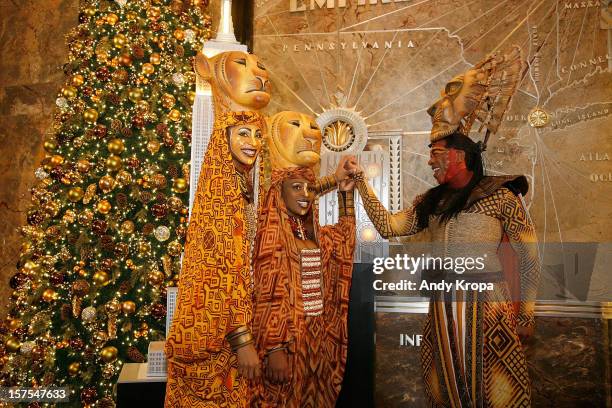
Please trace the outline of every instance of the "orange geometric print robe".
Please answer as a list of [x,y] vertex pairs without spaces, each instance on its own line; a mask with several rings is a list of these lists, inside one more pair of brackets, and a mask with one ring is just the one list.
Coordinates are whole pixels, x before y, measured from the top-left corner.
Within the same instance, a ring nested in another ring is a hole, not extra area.
[[305,316],[302,295],[301,255],[291,228],[281,193],[281,180],[299,175],[314,182],[314,176],[310,169],[293,169],[273,172],[272,185],[261,209],[254,255],[254,299],[253,333],[256,338],[256,345],[262,361],[265,365],[266,352],[280,346],[288,347],[292,376],[288,384],[274,384],[268,381],[264,373],[255,386],[253,407],[315,407],[319,408],[334,407],[343,379],[347,350],[347,318],[355,241],[355,216],[342,216],[336,225],[318,228],[318,215],[316,209],[311,210],[309,217],[313,220],[321,255],[323,314],[316,316]]
[[252,312],[251,275],[249,251],[250,245],[246,237],[245,201],[241,192],[228,144],[227,128],[238,124],[259,123],[263,130],[266,125],[262,116],[253,112],[231,112],[217,118],[201,170],[194,205],[190,218],[181,273],[176,308],[165,349],[168,360],[168,380],[166,390],[165,406],[173,408],[223,407],[234,408],[247,407],[250,396],[247,381],[237,374],[237,360],[226,339],[226,335],[240,327],[250,324]]

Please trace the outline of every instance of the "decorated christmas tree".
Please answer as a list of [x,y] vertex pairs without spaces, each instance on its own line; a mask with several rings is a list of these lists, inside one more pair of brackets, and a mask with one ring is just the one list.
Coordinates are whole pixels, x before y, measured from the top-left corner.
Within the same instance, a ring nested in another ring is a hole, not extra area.
[[113,387],[124,362],[144,362],[149,342],[165,339],[166,287],[176,285],[187,222],[191,110],[195,94],[195,77],[191,61],[204,40],[210,37],[210,19],[202,14],[200,2],[193,0],[82,0],[78,26],[66,37],[70,55],[64,67],[66,80],[57,97],[54,121],[44,143],[46,157],[36,171],[37,184],[31,188],[32,205],[28,212],[26,225],[21,228],[24,239],[17,271],[10,281],[13,292],[9,314],[1,328],[3,342],[0,350],[2,385],[26,387],[46,386],[69,387],[72,391],[70,405],[113,406]]

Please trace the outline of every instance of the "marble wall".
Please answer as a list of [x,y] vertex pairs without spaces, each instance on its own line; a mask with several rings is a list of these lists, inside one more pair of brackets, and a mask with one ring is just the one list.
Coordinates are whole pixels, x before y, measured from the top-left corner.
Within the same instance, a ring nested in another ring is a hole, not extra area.
[[[67,56],[64,37],[77,21],[79,0],[51,0],[45,1],[23,0],[0,0],[0,179],[0,238],[1,242],[0,261],[0,299],[5,299],[12,293],[6,282],[14,274],[20,246],[17,228],[25,224],[25,214],[30,200],[29,189],[34,183],[34,171],[44,154],[42,147],[43,136],[50,125],[54,109],[56,95],[65,77],[61,68]],[[2,301],[0,305],[0,315],[5,313],[6,302]]]

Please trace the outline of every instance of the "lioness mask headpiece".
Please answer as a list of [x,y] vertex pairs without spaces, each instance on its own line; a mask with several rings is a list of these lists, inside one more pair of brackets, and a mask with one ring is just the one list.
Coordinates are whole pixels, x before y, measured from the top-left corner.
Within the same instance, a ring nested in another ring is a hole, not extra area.
[[266,107],[270,100],[271,85],[269,79],[268,73],[263,65],[255,55],[237,51],[229,51],[208,58],[200,52],[196,55],[195,66],[196,74],[206,81],[210,83],[214,99],[215,108],[218,114],[228,111],[257,111]]

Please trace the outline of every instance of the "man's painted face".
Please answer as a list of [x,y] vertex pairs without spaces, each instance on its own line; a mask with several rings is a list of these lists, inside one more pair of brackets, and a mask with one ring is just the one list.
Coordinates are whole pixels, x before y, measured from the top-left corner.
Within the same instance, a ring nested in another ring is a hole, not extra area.
[[315,196],[315,189],[311,182],[303,178],[287,178],[282,183],[282,197],[289,213],[294,216],[305,216],[309,211]]
[[432,144],[430,150],[430,157],[428,164],[432,168],[434,177],[439,184],[446,184],[466,168],[463,151],[452,148],[446,148],[446,141],[443,139]]
[[247,124],[230,127],[229,130],[229,144],[232,157],[238,165],[248,170],[253,166],[262,147],[262,133],[258,125],[254,124]]

